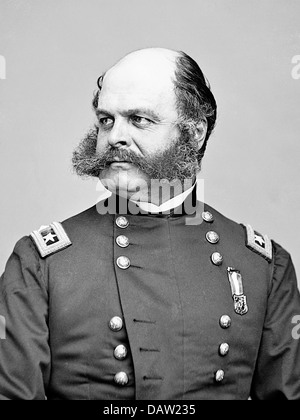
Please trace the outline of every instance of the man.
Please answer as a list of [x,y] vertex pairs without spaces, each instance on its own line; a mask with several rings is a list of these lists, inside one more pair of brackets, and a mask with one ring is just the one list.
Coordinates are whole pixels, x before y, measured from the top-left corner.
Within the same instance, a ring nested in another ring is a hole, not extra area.
[[0,343],[0,399],[171,399],[175,400],[230,399],[300,399],[300,343],[292,338],[292,319],[300,313],[300,301],[294,269],[289,254],[266,236],[229,220],[207,205],[196,201],[197,179],[205,149],[216,120],[216,103],[208,84],[197,64],[184,53],[160,49],[147,49],[129,54],[98,79],[98,89],[93,102],[98,122],[74,152],[73,165],[79,175],[98,177],[109,192],[96,206],[64,222],[44,226],[18,242],[1,278],[0,309],[2,332]]

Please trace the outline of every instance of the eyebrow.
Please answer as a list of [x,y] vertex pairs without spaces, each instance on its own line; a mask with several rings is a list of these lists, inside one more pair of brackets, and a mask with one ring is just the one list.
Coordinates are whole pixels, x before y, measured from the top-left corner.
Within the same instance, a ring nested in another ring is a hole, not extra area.
[[[122,116],[126,116],[127,117],[129,116],[143,114],[148,116],[154,120],[159,121],[162,119],[159,115],[159,114],[149,108],[135,108],[120,112]],[[101,108],[97,108],[95,112],[97,116],[101,115],[112,116],[112,113],[106,110]]]

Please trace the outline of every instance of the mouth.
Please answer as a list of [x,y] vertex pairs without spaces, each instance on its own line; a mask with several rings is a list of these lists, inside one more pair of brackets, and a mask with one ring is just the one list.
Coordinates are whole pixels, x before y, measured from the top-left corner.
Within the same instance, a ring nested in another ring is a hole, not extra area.
[[127,161],[119,160],[116,160],[109,162],[110,167],[129,167],[131,164],[131,162]]

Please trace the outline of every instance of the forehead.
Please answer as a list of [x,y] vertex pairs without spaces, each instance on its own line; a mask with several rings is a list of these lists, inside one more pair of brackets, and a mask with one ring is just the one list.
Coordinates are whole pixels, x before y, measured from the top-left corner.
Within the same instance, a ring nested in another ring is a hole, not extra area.
[[104,107],[110,111],[125,110],[130,108],[149,107],[157,110],[164,114],[168,114],[177,115],[176,108],[176,97],[174,89],[174,67],[171,62],[155,64],[155,62],[149,63],[142,60],[131,62],[120,63],[107,72],[104,78],[98,106],[100,108]]

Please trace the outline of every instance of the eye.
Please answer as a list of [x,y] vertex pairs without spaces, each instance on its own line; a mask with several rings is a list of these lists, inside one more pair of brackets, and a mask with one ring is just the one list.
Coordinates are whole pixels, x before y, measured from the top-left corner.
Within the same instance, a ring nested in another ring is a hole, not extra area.
[[137,125],[141,127],[145,127],[153,123],[151,120],[145,117],[137,116],[132,116],[131,118],[133,122]]
[[113,123],[114,122],[112,118],[108,117],[102,117],[104,118],[99,118],[99,122],[100,126],[105,127],[103,128],[107,128],[110,127]]

